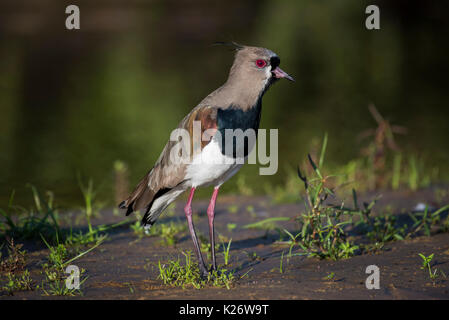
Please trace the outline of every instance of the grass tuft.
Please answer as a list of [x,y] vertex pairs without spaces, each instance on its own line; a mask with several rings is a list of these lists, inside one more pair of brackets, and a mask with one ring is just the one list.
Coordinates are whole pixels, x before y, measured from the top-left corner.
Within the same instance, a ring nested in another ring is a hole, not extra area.
[[171,260],[165,263],[158,262],[159,274],[158,278],[162,280],[164,284],[169,286],[186,288],[191,287],[196,289],[200,289],[208,286],[219,287],[223,287],[230,289],[235,279],[234,272],[226,269],[220,266],[217,271],[212,271],[206,279],[202,278],[197,264],[192,259],[192,255],[191,251],[181,252],[184,257],[184,265],[179,257],[175,260]]

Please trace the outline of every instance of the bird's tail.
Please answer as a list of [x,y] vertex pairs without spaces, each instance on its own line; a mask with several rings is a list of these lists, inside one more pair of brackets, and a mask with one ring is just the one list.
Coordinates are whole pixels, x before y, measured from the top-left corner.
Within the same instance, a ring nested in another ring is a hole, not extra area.
[[135,211],[143,209],[144,213],[142,220],[143,225],[152,225],[166,207],[182,193],[185,190],[179,186],[172,188],[166,188],[154,189],[149,186],[149,180],[151,175],[150,171],[140,182],[135,189],[126,200],[122,201],[119,205],[119,209],[127,209],[126,216]]
[[126,217],[133,212],[144,208],[148,206],[154,199],[156,191],[151,189],[148,184],[150,174],[147,174],[139,183],[135,189],[126,200],[122,201],[119,205],[119,209],[127,209],[126,213]]

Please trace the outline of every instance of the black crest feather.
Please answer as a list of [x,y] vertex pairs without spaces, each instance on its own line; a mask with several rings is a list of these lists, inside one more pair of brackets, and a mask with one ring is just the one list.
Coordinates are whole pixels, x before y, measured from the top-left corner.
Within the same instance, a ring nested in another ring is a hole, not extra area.
[[245,47],[233,41],[229,42],[226,42],[220,41],[212,44],[213,45],[219,45],[228,46],[234,48],[236,50],[240,50],[244,48]]

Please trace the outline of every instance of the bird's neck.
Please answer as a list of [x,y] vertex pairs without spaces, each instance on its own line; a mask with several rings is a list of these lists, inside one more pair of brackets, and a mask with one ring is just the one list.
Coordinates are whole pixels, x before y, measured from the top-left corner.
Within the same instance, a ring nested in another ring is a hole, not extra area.
[[226,107],[230,106],[237,106],[244,111],[260,106],[264,91],[262,86],[246,86],[238,85],[236,82],[228,80],[219,90],[218,94],[221,98],[216,100],[224,102],[222,107],[226,108]]

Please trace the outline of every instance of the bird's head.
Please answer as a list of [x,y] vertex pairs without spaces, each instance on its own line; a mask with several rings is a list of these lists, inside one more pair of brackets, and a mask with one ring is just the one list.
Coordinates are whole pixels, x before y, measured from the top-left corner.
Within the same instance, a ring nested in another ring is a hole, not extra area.
[[257,87],[264,92],[272,84],[276,81],[283,78],[293,81],[295,80],[280,68],[280,59],[277,54],[266,48],[248,46],[244,46],[232,43],[236,50],[235,58],[229,76],[229,80]]

